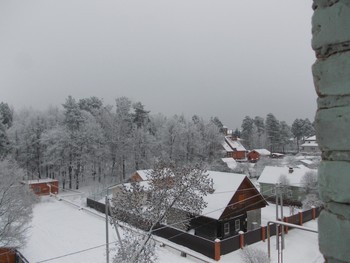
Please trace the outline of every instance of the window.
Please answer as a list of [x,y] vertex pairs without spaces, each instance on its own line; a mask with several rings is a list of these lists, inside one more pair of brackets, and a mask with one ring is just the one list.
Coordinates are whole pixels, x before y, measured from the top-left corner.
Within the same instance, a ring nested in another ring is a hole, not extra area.
[[230,233],[230,224],[229,223],[225,223],[224,226],[224,235],[229,235]]
[[240,231],[240,220],[238,219],[236,220],[235,221],[235,229],[236,233],[238,231]]
[[36,186],[34,186],[33,189],[36,194],[39,194],[41,192],[40,187]]
[[271,194],[275,195],[276,193],[274,185],[272,188],[271,186]]

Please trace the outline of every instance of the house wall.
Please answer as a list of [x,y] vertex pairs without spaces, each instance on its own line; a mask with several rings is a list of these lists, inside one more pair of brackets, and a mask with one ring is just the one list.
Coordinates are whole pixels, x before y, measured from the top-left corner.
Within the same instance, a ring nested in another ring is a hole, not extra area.
[[218,234],[220,231],[220,225],[219,227],[216,220],[204,217],[197,217],[199,218],[192,219],[191,222],[191,229],[195,229],[195,235],[211,240],[215,240],[218,236]]
[[[218,238],[226,238],[237,235],[239,231],[247,231],[247,216],[245,212],[244,214],[240,215],[230,219],[231,220],[225,220],[218,222],[218,230],[219,228],[218,234]],[[229,233],[225,233],[225,224],[229,224]],[[236,221],[239,221],[239,229],[237,228],[236,230]]]
[[[53,181],[55,182],[44,183],[40,183],[30,184],[30,187],[36,195],[49,195],[51,191],[52,194],[58,194],[59,191],[58,190],[59,188],[58,181]],[[50,190],[50,186],[49,188],[48,184],[51,185],[51,190]]]
[[320,152],[319,148],[316,146],[311,146],[305,145],[300,147],[300,152],[308,154],[319,154]]
[[254,209],[256,210],[248,211],[247,212],[247,231],[253,230],[261,226],[261,209]]
[[233,152],[232,157],[237,160],[245,159],[246,157],[246,152],[244,151],[235,151],[237,152]]
[[12,250],[8,248],[0,248],[0,263],[16,263],[16,253]]
[[142,181],[142,179],[138,173],[136,172],[130,176],[130,181],[133,182],[138,182]]
[[[301,206],[302,202],[305,197],[306,193],[304,191],[302,187],[290,186],[287,188],[291,191],[289,193],[285,193],[283,196],[284,204],[289,205],[287,204]],[[260,183],[260,190],[264,197],[268,200],[272,202],[275,202],[276,195],[275,194],[275,188],[276,188],[275,184],[270,184]]]
[[318,222],[319,228],[319,246],[328,263],[337,262],[350,262],[349,238],[350,234],[350,193],[349,189],[350,181],[350,134],[349,130],[350,124],[350,63],[350,5],[348,0],[313,0],[314,13],[312,19],[312,47],[315,52],[317,59],[312,68],[315,88],[318,95],[318,108],[315,119],[316,134],[319,146],[322,152],[322,161],[318,171],[320,196],[325,203],[325,209],[321,214]]
[[259,153],[255,151],[252,151],[248,153],[247,157],[249,161],[256,161],[260,159],[260,155]]

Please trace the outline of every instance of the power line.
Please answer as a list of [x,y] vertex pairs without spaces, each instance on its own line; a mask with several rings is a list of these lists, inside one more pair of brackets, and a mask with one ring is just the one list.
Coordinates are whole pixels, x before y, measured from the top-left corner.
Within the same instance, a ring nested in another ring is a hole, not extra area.
[[[248,198],[234,203],[208,212],[202,215],[199,215],[193,218],[188,219],[180,221],[174,223],[160,228],[154,229],[151,233],[167,227],[169,226],[173,226],[178,224],[188,222],[196,218],[207,215],[214,212],[243,202],[252,198],[253,198],[257,197],[261,195],[266,192],[263,192],[252,196]],[[37,263],[42,263],[47,262],[61,258],[62,258],[82,253],[102,247],[106,246],[106,243],[100,245],[81,250],[76,251],[59,256],[43,260],[36,262]],[[147,234],[140,231],[136,231],[136,230],[128,226],[127,228],[140,234],[146,236]],[[176,237],[187,233],[183,232],[167,239],[170,240]],[[192,229],[198,229],[196,228],[202,227],[208,224],[207,222],[206,224],[202,224]],[[248,207],[249,207],[256,204],[262,202],[260,201],[249,205]],[[110,242],[107,244],[115,244],[119,241],[112,241],[114,242]],[[233,212],[228,214],[237,213],[237,209]],[[271,197],[275,195],[271,195],[267,197]],[[239,211],[243,209],[244,208],[242,208],[238,210]],[[271,191],[267,190],[266,193]],[[125,227],[127,226],[122,226]]]
[[[104,244],[96,246],[81,250],[69,253],[59,256],[43,260],[36,262],[37,263],[41,263],[50,261],[58,259],[65,257],[70,256],[81,253],[92,250],[102,247],[103,247],[107,244],[104,243]],[[114,241],[109,243],[110,244],[116,243],[118,241]]]

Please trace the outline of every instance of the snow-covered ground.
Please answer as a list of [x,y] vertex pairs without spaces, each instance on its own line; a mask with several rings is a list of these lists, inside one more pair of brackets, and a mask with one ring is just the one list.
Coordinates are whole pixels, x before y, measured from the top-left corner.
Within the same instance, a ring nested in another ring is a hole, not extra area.
[[[91,262],[98,263],[106,262],[105,237],[106,229],[104,215],[85,207],[81,208],[84,204],[79,195],[63,194],[61,196],[65,195],[65,198],[79,205],[76,206],[64,201],[60,201],[53,197],[42,197],[41,202],[35,205],[33,218],[27,245],[20,250],[30,263],[46,262],[59,263],[77,263],[82,262],[87,263]],[[323,262],[322,257],[318,250],[317,238],[317,234],[294,229],[286,235],[286,248],[284,251],[284,262]],[[164,247],[157,246],[158,262],[172,263],[217,262],[200,254],[160,238],[155,238],[173,247],[166,246]],[[262,223],[265,224],[268,220],[275,219],[275,208],[273,204],[262,210]],[[220,261],[224,263],[241,262],[241,251],[236,251],[222,257]],[[277,252],[274,248],[275,244],[275,237],[271,237],[271,241],[272,255],[271,262],[277,262]],[[255,248],[267,251],[267,242],[261,242],[251,245]],[[109,225],[110,242],[117,242],[117,237],[113,228]],[[317,230],[317,221],[311,221],[303,225]],[[179,255],[181,250],[196,256],[202,260],[197,259],[190,256],[182,257]],[[285,215],[289,216],[289,208],[285,208]],[[111,243],[111,248],[116,247]],[[112,258],[113,250],[110,257]]]

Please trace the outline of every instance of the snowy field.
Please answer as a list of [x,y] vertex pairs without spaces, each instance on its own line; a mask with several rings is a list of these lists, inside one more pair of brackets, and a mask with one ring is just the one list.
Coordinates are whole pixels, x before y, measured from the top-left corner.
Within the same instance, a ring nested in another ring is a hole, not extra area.
[[[53,197],[42,197],[41,202],[35,205],[32,226],[29,232],[29,238],[26,246],[19,250],[32,263],[50,262],[55,263],[93,263],[106,262],[105,237],[106,229],[104,215],[84,207],[83,209],[78,208],[84,204],[79,195],[74,195],[69,197],[71,201],[77,204],[77,206],[63,201],[59,201]],[[292,230],[286,236],[286,248],[284,251],[284,263],[293,262],[323,262],[322,257],[318,250],[317,238],[317,234],[298,230]],[[160,238],[156,239],[164,242],[175,248],[157,246],[158,262],[170,263],[217,262],[200,254]],[[241,251],[236,251],[222,257],[220,261],[224,263],[241,262]],[[270,219],[274,220],[275,216],[275,207],[271,205],[263,210],[262,215],[263,224]],[[271,262],[277,262],[277,252],[274,248],[275,244],[275,237],[271,238],[272,255]],[[267,252],[267,242],[260,242],[251,246]],[[109,225],[110,243],[117,240],[115,230]],[[306,227],[317,229],[317,221],[312,221],[305,224]],[[197,259],[190,256],[185,257],[181,257],[179,250],[183,250],[189,254],[196,255]],[[285,215],[289,215],[289,209],[285,208]],[[111,248],[115,248],[112,243]],[[68,199],[67,195],[64,199]]]

